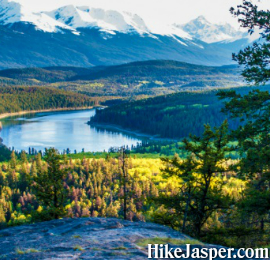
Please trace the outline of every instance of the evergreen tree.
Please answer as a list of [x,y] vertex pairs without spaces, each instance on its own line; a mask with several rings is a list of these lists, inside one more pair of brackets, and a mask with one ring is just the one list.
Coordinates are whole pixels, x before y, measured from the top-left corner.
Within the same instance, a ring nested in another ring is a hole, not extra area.
[[122,147],[119,152],[120,154],[119,160],[120,166],[120,189],[122,190],[123,206],[123,215],[125,220],[127,220],[127,213],[128,207],[127,209],[129,194],[130,193],[128,190],[129,181],[128,170],[128,161],[127,152],[125,148],[126,147]]
[[38,172],[37,176],[34,176],[32,185],[35,193],[40,204],[44,206],[50,218],[57,219],[64,216],[66,214],[65,205],[67,199],[66,192],[64,186],[64,180],[67,175],[67,171],[61,167],[60,160],[60,156],[57,150],[51,148],[46,151],[44,159],[48,166],[46,171],[42,171]]
[[[261,91],[257,89],[253,89],[247,94],[241,95],[233,91],[222,91],[218,94],[221,99],[225,100],[225,107],[222,112],[229,114],[233,118],[240,118],[242,125],[233,132],[233,136],[237,142],[236,148],[241,155],[241,159],[235,168],[239,175],[248,181],[248,188],[244,194],[244,198],[239,206],[247,212],[259,215],[259,221],[262,231],[264,228],[264,220],[270,209],[269,192],[270,170],[270,93],[267,91]],[[233,55],[234,60],[245,67],[242,74],[247,81],[257,84],[261,84],[267,82],[270,78],[269,60],[270,56],[270,11],[259,10],[257,6],[248,1],[243,1],[243,4],[238,6],[237,11],[232,7],[231,12],[238,17],[242,27],[249,29],[250,35],[257,29],[261,29],[261,35],[263,39],[262,43],[256,43]]]
[[21,155],[21,159],[22,163],[27,163],[28,161],[27,156],[25,152],[26,151],[22,151],[20,157]]
[[189,224],[189,228],[188,233],[194,236],[200,237],[202,228],[210,216],[216,211],[228,206],[228,198],[223,195],[222,189],[225,184],[221,175],[227,170],[225,164],[226,159],[224,154],[229,150],[228,145],[228,125],[226,121],[219,127],[212,130],[210,126],[206,125],[202,137],[190,136],[190,140],[186,139],[184,141],[184,148],[189,154],[186,160],[180,160],[178,156],[173,159],[163,159],[167,166],[164,170],[164,173],[168,176],[178,176],[182,181],[182,186],[180,194],[177,194],[173,199],[161,200],[162,203],[168,208],[176,208],[176,209],[183,224],[181,229],[185,231],[187,221]]
[[6,222],[5,213],[2,205],[0,205],[0,228],[6,225]]
[[250,1],[244,0],[242,5],[238,6],[237,11],[235,8],[231,8],[231,13],[237,17],[241,27],[248,29],[250,34],[254,33],[256,29],[261,31],[261,35],[264,40],[260,43],[256,42],[251,46],[249,46],[242,50],[237,54],[233,54],[233,59],[241,65],[245,65],[245,69],[243,70],[242,74],[248,82],[254,82],[258,84],[266,82],[270,79],[270,70],[269,66],[270,60],[270,10],[265,11],[260,9]]
[[11,169],[15,169],[17,164],[17,159],[16,155],[14,151],[12,151],[11,156],[10,163],[10,167]]

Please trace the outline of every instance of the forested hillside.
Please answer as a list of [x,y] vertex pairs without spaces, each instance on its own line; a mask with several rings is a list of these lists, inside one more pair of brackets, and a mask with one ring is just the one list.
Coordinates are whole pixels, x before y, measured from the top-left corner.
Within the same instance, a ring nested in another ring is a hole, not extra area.
[[208,123],[212,125],[219,125],[226,117],[220,112],[222,105],[216,96],[217,91],[212,91],[208,92],[186,92],[146,99],[141,100],[103,109],[97,111],[96,116],[92,117],[89,124],[113,124],[124,128],[162,137],[171,138],[178,138],[187,137],[190,133],[195,134],[201,134],[205,123]]
[[[115,106],[100,110],[98,110],[96,115],[91,119],[90,124],[113,124],[124,128],[162,137],[173,138],[178,138],[187,137],[190,133],[199,135],[203,132],[204,124],[209,124],[212,126],[216,126],[221,124],[226,119],[226,115],[222,114],[221,110],[223,106],[222,102],[217,97],[217,91],[194,92],[185,92],[162,96],[126,103],[122,105]],[[233,129],[239,125],[238,121],[234,121],[230,120],[230,125]],[[236,90],[241,94],[248,92],[249,88],[240,88]],[[269,90],[269,86],[260,88],[262,89]]]
[[0,77],[14,79],[21,81],[26,81],[33,84],[40,83],[49,83],[62,81],[66,81],[76,76],[78,77],[82,75],[86,75],[103,69],[103,67],[96,66],[98,67],[87,68],[75,67],[56,67],[34,68],[30,68],[12,69],[0,70]]
[[130,63],[116,66],[100,66],[88,68],[68,67],[25,68],[21,69],[12,69],[0,71],[0,86],[49,86],[60,89],[73,91],[93,96],[106,96],[108,100],[112,97],[130,98],[128,97],[138,98],[172,93],[188,89],[189,90],[229,87],[235,87],[243,84],[239,70],[236,66],[212,67],[195,65],[181,62],[173,61],[158,60],[156,61],[146,61]]
[[64,91],[46,87],[0,87],[0,113],[7,113],[23,111],[39,110],[50,109],[65,108],[88,107],[96,105],[96,101],[88,96],[80,94]]

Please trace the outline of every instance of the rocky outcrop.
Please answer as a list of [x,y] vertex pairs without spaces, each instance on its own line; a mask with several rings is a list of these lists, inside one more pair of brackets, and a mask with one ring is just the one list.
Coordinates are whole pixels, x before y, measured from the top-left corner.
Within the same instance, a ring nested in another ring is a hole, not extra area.
[[137,245],[137,241],[144,238],[173,238],[183,240],[190,238],[167,227],[158,224],[139,222],[131,222],[117,219],[103,218],[82,218],[80,219],[64,219],[5,229],[0,232],[0,259],[67,259],[93,259],[97,260],[102,259],[128,259],[132,260],[141,259],[147,259],[147,252],[145,247]]

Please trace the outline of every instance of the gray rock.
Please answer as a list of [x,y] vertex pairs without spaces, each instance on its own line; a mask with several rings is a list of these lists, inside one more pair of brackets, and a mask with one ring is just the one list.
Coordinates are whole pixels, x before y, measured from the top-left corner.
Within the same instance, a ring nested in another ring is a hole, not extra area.
[[134,259],[147,259],[147,253],[146,248],[141,248],[136,245],[136,241],[143,238],[168,237],[172,238],[183,239],[190,238],[167,227],[158,224],[139,222],[131,222],[117,219],[105,218],[81,218],[79,219],[64,219],[10,228],[0,231],[0,259],[56,259],[103,259]]
[[[0,231],[0,259],[7,259],[14,260],[18,259],[25,260],[52,260],[87,259],[104,260],[108,259],[121,260],[139,260],[148,259],[147,250],[147,246],[140,247],[137,243],[139,239],[158,238],[170,238],[178,240],[169,240],[169,248],[181,248],[185,253],[185,243],[193,244],[190,248],[220,248],[220,246],[210,245],[199,245],[198,241],[193,240],[189,237],[168,227],[152,223],[136,222],[131,222],[118,219],[106,218],[81,218],[79,219],[64,219],[10,228]],[[187,239],[189,241],[178,241]],[[221,260],[219,257],[215,260]]]

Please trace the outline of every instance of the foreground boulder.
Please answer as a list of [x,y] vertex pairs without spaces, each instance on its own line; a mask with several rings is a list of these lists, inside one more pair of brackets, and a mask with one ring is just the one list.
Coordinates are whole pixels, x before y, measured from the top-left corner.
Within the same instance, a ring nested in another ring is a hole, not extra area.
[[146,239],[150,239],[169,238],[173,241],[185,241],[190,238],[182,234],[167,227],[158,224],[139,222],[131,222],[117,219],[103,218],[83,218],[79,219],[64,219],[10,228],[0,231],[0,259],[97,259],[130,259],[134,260],[139,259],[147,259],[147,243]]

